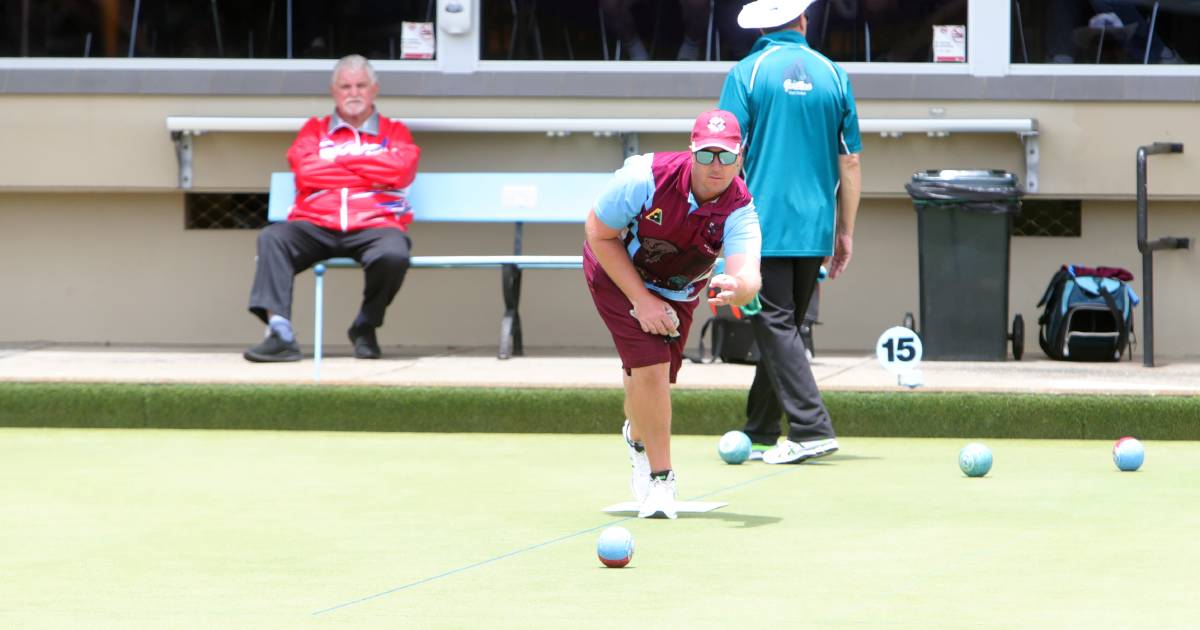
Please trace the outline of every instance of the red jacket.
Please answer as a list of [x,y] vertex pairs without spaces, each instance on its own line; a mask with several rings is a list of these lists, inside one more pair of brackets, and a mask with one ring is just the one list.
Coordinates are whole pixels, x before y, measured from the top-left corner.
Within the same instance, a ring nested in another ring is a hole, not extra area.
[[412,218],[405,191],[415,177],[420,151],[405,125],[375,113],[359,129],[355,129],[335,115],[309,119],[286,154],[294,175],[297,195],[288,219],[307,221],[319,226],[344,232],[381,227],[394,227],[405,231]]

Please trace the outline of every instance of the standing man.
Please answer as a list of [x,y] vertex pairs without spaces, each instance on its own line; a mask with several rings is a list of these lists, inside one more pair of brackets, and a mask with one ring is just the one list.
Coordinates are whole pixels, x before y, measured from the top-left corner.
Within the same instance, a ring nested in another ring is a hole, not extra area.
[[244,352],[244,359],[254,362],[300,361],[301,355],[290,320],[294,275],[329,257],[350,256],[363,265],[365,278],[362,307],[347,332],[357,358],[378,359],[381,354],[375,330],[383,324],[385,311],[400,288],[409,265],[410,240],[406,229],[412,218],[404,190],[414,179],[420,152],[404,124],[379,115],[373,103],[380,89],[372,66],[363,56],[351,55],[338,60],[332,76],[331,90],[336,110],[330,117],[308,119],[286,155],[295,176],[297,195],[287,221],[269,225],[260,233],[257,243],[257,266],[248,309],[268,325],[265,340]]
[[[700,115],[694,123],[689,151],[643,154],[628,158],[585,220],[584,275],[600,316],[613,337],[624,371],[626,421],[623,431],[633,469],[630,488],[641,507],[638,516],[676,518],[675,499],[676,485],[670,457],[671,384],[675,382],[698,297],[709,283],[720,290],[709,302],[715,305],[743,305],[751,300],[760,287],[759,263],[761,238],[753,202],[740,176],[742,140],[738,122],[729,112],[714,110]],[[726,273],[709,278],[723,249]]]
[[[861,187],[860,159],[861,143],[854,97],[845,71],[809,47],[805,37],[808,25],[805,11],[813,0],[759,0],[745,5],[738,17],[740,26],[763,31],[750,54],[734,66],[726,80],[718,106],[735,114],[746,135],[747,184],[755,199],[763,231],[761,314],[753,319],[756,340],[762,354],[748,398],[745,431],[755,445],[752,457],[773,464],[796,463],[835,452],[839,445],[806,356],[800,329],[821,264],[829,260],[829,278],[838,278],[851,259],[854,226]],[[779,443],[781,414],[789,421],[787,439]]]

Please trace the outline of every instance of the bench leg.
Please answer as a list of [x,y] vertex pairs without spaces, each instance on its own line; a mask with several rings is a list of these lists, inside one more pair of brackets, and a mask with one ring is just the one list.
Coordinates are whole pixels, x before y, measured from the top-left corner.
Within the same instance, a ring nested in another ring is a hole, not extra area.
[[523,343],[519,309],[522,271],[515,265],[504,265],[502,269],[502,291],[505,309],[501,324],[500,339],[498,355],[498,359],[507,359],[513,356],[523,356]]
[[320,382],[320,371],[322,358],[323,334],[323,279],[326,268],[323,264],[319,263],[314,267],[315,280],[314,285],[315,314],[314,319],[314,381]]

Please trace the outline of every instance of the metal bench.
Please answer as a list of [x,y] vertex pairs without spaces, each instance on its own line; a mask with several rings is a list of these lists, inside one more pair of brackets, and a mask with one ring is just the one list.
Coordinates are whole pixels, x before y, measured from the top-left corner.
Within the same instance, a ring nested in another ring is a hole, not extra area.
[[[522,251],[523,224],[528,223],[583,223],[590,208],[612,176],[608,173],[420,173],[409,190],[414,222],[501,222],[514,224],[513,253],[500,255],[468,255],[412,256],[410,268],[500,269],[505,310],[501,321],[498,358],[506,359],[524,354],[519,310],[522,270],[527,269],[578,269],[582,267],[582,255],[529,255]],[[323,298],[323,275],[328,268],[358,267],[358,263],[351,258],[332,258],[314,266],[315,283],[314,357],[316,376],[319,380],[322,352]],[[268,218],[271,223],[286,220],[295,196],[294,178],[290,171],[271,174]]]

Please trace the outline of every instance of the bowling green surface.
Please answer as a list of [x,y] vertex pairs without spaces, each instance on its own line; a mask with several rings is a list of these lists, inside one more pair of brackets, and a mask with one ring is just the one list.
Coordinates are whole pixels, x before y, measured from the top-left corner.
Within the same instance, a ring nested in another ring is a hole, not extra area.
[[[606,515],[600,508],[628,498],[628,464],[617,424],[612,435],[369,433],[175,430],[0,429],[5,578],[0,584],[0,628],[427,628],[630,627],[1001,628],[1192,627],[1200,613],[1195,566],[1200,565],[1200,443],[1146,441],[1146,462],[1137,473],[1116,471],[1109,441],[983,439],[994,455],[994,468],[983,478],[966,478],[957,467],[957,452],[969,439],[844,438],[836,455],[797,466],[727,465],[717,457],[717,436],[677,436],[672,444],[680,498],[729,502],[723,510],[666,521]],[[603,568],[594,551],[601,530],[616,523],[635,536],[634,560],[624,569]]]

